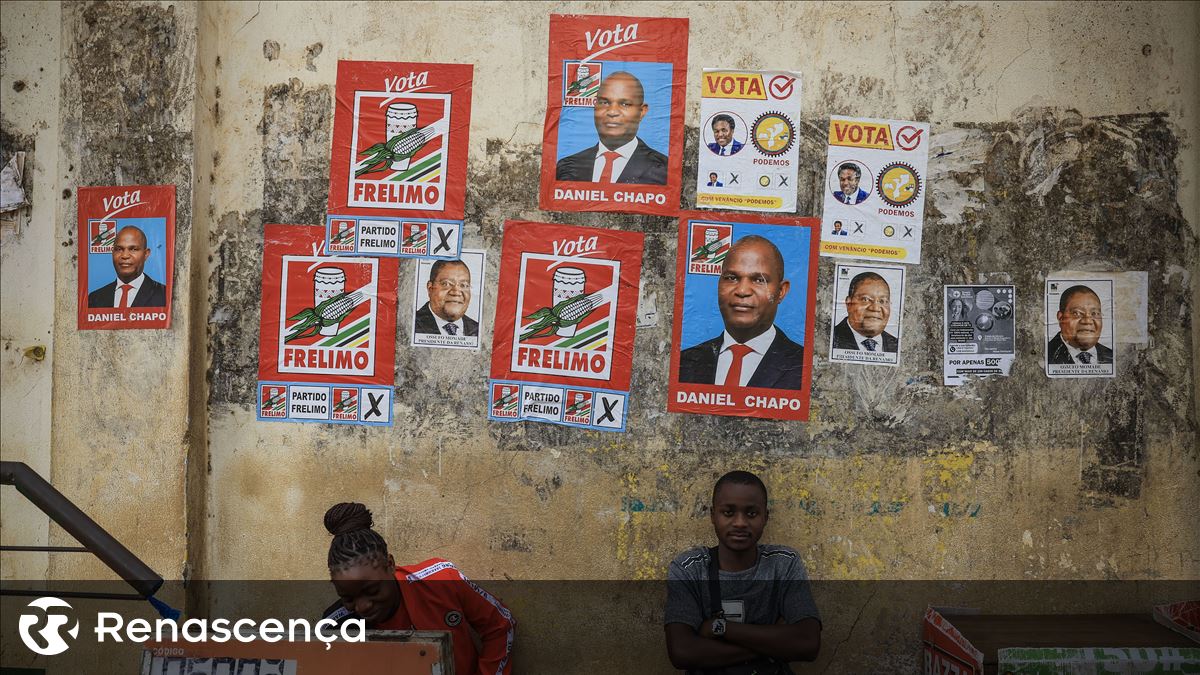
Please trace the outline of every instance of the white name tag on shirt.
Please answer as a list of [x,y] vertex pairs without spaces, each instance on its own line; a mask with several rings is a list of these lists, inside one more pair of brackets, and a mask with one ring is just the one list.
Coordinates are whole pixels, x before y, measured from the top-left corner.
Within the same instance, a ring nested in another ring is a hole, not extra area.
[[740,623],[744,622],[745,615],[744,612],[744,600],[732,600],[730,601],[722,601],[722,609],[726,620]]

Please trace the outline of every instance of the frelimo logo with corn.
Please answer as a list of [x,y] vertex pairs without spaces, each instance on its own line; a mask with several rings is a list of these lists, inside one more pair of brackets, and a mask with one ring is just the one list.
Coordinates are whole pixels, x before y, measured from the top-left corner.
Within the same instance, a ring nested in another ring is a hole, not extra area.
[[286,256],[281,315],[286,318],[280,327],[281,334],[279,367],[281,372],[352,374],[369,374],[373,371],[377,272],[375,259],[356,260],[338,259],[335,263],[328,259]]
[[424,208],[441,206],[444,202],[451,98],[449,94],[409,91],[358,91],[355,100],[355,123],[350,165],[351,175],[350,206],[374,206]]
[[[520,319],[517,323],[512,365],[513,371],[551,374],[599,379],[608,377],[611,366],[611,345],[618,291],[619,262],[585,257],[525,253],[523,262]],[[587,240],[577,246],[581,253]]]

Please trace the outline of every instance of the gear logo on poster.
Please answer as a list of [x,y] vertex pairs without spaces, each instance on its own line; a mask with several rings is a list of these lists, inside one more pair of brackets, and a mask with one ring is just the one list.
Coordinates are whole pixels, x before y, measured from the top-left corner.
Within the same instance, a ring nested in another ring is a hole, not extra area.
[[339,252],[351,252],[355,251],[355,241],[357,229],[355,220],[334,220],[332,223],[332,234],[327,249],[330,253]]
[[596,61],[566,61],[562,64],[564,69],[563,78],[564,85],[563,102],[563,107],[582,107],[591,108],[595,106],[596,97],[603,79],[603,63]]
[[782,155],[788,152],[794,142],[795,135],[793,122],[783,113],[772,111],[759,116],[753,124],[751,138],[754,145],[762,154],[772,157]]
[[287,388],[283,385],[266,384],[268,385],[260,385],[260,392],[259,396],[260,404],[260,417],[269,418],[287,418]]
[[402,239],[400,249],[402,254],[409,255],[426,255],[428,251],[429,235],[429,225],[425,222],[407,222],[402,223]]
[[332,419],[336,420],[357,421],[359,416],[359,409],[358,392],[357,388],[350,387],[346,388],[340,387],[333,387],[333,400]]
[[[522,254],[519,279],[518,306],[521,318],[515,325],[511,366],[513,372],[533,373],[601,380],[609,380],[612,366],[612,335],[615,324],[620,274],[620,261],[525,252]],[[579,246],[586,254],[587,244],[585,239]]]
[[348,205],[352,207],[381,207],[395,209],[435,210],[444,208],[450,125],[451,95],[447,93],[424,93],[416,90],[427,88],[428,72],[388,78],[384,84],[389,91],[355,91],[349,174],[350,178]]
[[497,418],[517,418],[519,413],[519,386],[515,384],[496,383],[491,386],[491,416]]
[[877,180],[877,188],[880,195],[887,203],[897,207],[903,207],[912,203],[920,195],[920,179],[915,169],[906,163],[902,162],[894,162],[885,166],[879,173]]
[[280,305],[278,368],[279,373],[340,374],[369,377],[374,375],[378,269],[378,259],[353,259],[304,256],[283,256]]
[[568,389],[566,396],[566,407],[564,411],[564,421],[568,423],[590,425],[593,406],[594,392]]
[[89,254],[112,254],[115,241],[116,230],[117,230],[115,221],[107,220],[89,220]]
[[731,225],[712,223],[692,222],[689,234],[689,251],[688,274],[698,274],[719,275],[725,257],[730,249],[733,229]]

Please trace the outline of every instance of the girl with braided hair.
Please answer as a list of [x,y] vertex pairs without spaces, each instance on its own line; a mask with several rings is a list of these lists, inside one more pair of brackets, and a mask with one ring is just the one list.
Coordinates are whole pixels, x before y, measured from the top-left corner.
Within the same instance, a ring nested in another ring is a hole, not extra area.
[[[330,578],[341,599],[325,611],[325,617],[340,622],[350,618],[362,618],[372,630],[428,630],[445,631],[451,633],[456,673],[463,675],[512,675],[511,656],[515,622],[507,608],[496,598],[472,582],[447,560],[433,558],[413,566],[397,566],[382,536],[374,530],[371,512],[361,503],[341,503],[329,508],[324,517],[325,527],[333,536],[328,555]],[[477,650],[471,633],[478,636],[481,647]]]

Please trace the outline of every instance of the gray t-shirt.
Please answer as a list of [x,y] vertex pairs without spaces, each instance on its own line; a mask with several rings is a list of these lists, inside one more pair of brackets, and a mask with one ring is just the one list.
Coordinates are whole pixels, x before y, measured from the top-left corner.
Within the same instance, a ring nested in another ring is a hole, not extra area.
[[[798,553],[791,547],[759,544],[757,563],[749,569],[737,572],[720,571],[720,588],[726,620],[754,624],[775,624],[781,618],[787,623],[797,623],[806,618],[821,619],[812,597],[805,568]],[[712,616],[708,576],[710,548],[696,547],[681,554],[672,561],[668,570],[668,593],[664,623],[683,623],[697,630],[703,622]]]

